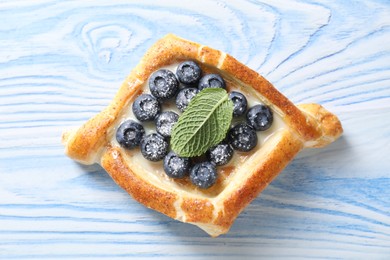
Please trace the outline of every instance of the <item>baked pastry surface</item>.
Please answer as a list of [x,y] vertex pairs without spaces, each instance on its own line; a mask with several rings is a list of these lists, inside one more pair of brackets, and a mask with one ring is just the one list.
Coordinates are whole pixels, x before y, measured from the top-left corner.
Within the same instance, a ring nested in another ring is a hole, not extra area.
[[[181,221],[197,225],[213,237],[227,232],[240,212],[266,187],[304,147],[322,147],[336,140],[341,134],[343,130],[338,118],[318,104],[305,104],[296,106],[285,97],[258,73],[250,69],[226,53],[178,37],[170,34],[155,43],[147,52],[140,62],[125,80],[111,103],[106,108],[75,131],[64,132],[62,139],[67,155],[80,163],[87,164],[100,163],[117,184],[125,190],[135,199],[146,206]],[[116,129],[126,114],[135,98],[144,91],[145,84],[152,73],[156,70],[185,60],[193,60],[199,63],[203,70],[210,72],[216,72],[223,76],[227,82],[227,89],[237,86],[270,107],[281,121],[281,127],[275,127],[264,142],[248,154],[238,154],[231,165],[222,168],[219,180],[212,188],[201,190],[189,184],[188,180],[178,180],[170,179],[159,171],[157,167],[144,167],[138,158],[139,150],[126,151],[113,141]]]

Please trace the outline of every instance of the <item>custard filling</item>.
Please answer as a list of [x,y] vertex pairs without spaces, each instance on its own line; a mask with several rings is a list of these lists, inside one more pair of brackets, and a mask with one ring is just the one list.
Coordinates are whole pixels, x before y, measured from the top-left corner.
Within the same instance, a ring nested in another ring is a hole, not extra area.
[[[271,127],[264,131],[256,131],[258,141],[256,147],[252,150],[248,152],[241,152],[235,150],[232,158],[227,165],[217,166],[218,179],[214,185],[207,189],[200,189],[191,183],[188,176],[182,179],[175,179],[168,177],[164,171],[162,161],[154,162],[145,159],[142,155],[139,147],[130,150],[122,148],[117,141],[115,137],[116,131],[123,121],[131,119],[142,124],[145,130],[145,136],[156,131],[155,124],[153,121],[139,122],[133,113],[131,106],[139,94],[151,94],[148,86],[148,82],[144,82],[140,90],[129,100],[128,105],[123,111],[108,132],[108,139],[112,147],[118,147],[122,153],[129,167],[142,178],[154,185],[165,190],[170,191],[174,190],[179,193],[194,196],[214,198],[230,189],[234,189],[234,187],[244,179],[246,174],[250,174],[250,171],[256,168],[256,165],[261,164],[268,154],[281,138],[283,131],[287,130],[286,124],[282,120],[282,115],[278,110],[271,108],[273,113],[273,122]],[[248,108],[258,104],[263,104],[267,105],[267,100],[254,90],[241,84],[238,80],[229,76],[225,75],[218,69],[200,63],[199,65],[204,73],[217,73],[221,75],[226,83],[226,92],[237,91],[241,93],[246,97],[248,104]],[[181,113],[175,104],[174,99],[163,103],[161,112],[168,111],[172,111],[181,116]],[[161,69],[167,69],[175,73],[178,63],[174,63],[170,65],[159,68]],[[246,120],[241,116],[232,120],[232,125]],[[229,185],[232,183],[236,185]]]

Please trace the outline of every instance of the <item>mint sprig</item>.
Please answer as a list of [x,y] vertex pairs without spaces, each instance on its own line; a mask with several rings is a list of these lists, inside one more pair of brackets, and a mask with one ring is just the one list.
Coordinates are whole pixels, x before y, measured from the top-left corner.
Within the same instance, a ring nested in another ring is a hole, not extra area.
[[171,147],[174,152],[183,157],[190,157],[199,156],[203,154],[211,147],[218,144],[224,139],[231,124],[233,109],[233,103],[230,99],[226,90],[219,88],[205,88],[193,98],[184,112],[179,118],[172,131],[171,140]]

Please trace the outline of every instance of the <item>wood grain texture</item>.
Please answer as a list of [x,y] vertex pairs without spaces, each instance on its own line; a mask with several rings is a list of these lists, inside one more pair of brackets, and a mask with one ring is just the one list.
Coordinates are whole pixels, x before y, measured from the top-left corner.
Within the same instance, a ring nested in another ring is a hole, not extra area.
[[[4,259],[153,258],[174,259],[197,258],[263,258],[386,259],[390,256],[390,71],[390,2],[384,1],[146,1],[0,1],[0,258]],[[128,73],[136,64],[150,45],[168,32],[223,50],[262,74],[295,103],[319,102],[341,118],[345,132],[342,138],[325,149],[304,151],[239,217],[228,234],[213,240],[196,227],[177,222],[138,204],[116,185],[99,166],[82,166],[64,156],[60,136],[64,129],[80,125],[107,105]]]

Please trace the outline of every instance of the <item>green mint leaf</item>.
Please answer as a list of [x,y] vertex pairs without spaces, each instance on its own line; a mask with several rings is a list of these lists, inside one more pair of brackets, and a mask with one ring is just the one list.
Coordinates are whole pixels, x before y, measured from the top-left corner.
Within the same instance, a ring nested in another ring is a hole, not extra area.
[[218,144],[225,138],[226,134],[230,127],[233,113],[233,103],[229,98],[226,90],[219,88],[205,88],[192,99],[184,112],[179,118],[172,131],[171,140],[171,147],[174,152],[183,157],[190,157],[199,156],[203,154],[211,147]]

